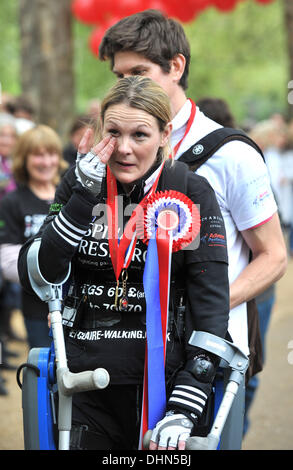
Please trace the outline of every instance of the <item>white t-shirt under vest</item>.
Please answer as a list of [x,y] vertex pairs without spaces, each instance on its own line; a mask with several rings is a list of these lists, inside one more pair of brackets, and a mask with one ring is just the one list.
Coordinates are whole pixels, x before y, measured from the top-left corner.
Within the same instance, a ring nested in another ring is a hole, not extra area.
[[[197,170],[198,174],[206,178],[214,189],[224,220],[226,229],[229,265],[229,278],[230,284],[234,281],[248,264],[249,256],[249,249],[240,232],[264,223],[277,211],[277,206],[271,189],[269,175],[263,159],[257,151],[247,144],[239,141],[233,141],[224,145]],[[197,108],[194,120],[188,133],[183,140],[178,150],[175,158],[177,159],[196,142],[214,130],[223,127],[207,117]],[[248,344],[247,321],[247,314],[246,303],[243,303],[230,311],[229,324],[228,330],[234,342],[245,354],[249,353]],[[191,110],[191,104],[188,99],[179,112],[172,121],[173,127],[171,142],[173,148],[184,135]]]

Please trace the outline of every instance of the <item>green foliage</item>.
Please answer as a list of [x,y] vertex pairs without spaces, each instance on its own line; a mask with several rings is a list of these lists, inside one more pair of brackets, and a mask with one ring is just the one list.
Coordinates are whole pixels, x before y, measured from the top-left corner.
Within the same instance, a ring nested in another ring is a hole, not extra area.
[[188,94],[196,99],[206,96],[220,97],[227,100],[239,123],[247,118],[262,119],[275,112],[279,111],[285,113],[287,109],[288,57],[286,38],[286,32],[284,26],[282,1],[278,0],[266,6],[261,5],[252,0],[245,0],[231,13],[220,13],[214,9],[209,9],[204,12],[191,24],[187,25],[185,29],[191,44],[191,67]]
[[91,51],[88,44],[90,35],[92,28],[74,20],[74,37],[75,63],[76,99],[76,104],[79,112],[82,112],[86,108],[89,101],[93,99],[101,99],[109,88],[115,83],[116,78],[110,70],[109,63],[101,62]]
[[16,94],[20,93],[20,70],[19,51],[20,47],[18,21],[18,0],[2,0],[0,8],[0,29],[1,35],[0,58],[0,77],[1,89],[12,94]]
[[[276,111],[287,112],[288,56],[286,40],[286,33],[283,22],[283,13],[282,0],[277,0],[265,6],[259,4],[252,0],[243,0],[233,12],[223,13],[211,8],[200,14],[195,21],[184,26],[191,44],[192,59],[190,73],[188,95],[196,100],[204,96],[214,96],[226,99],[239,123],[248,118],[261,119]],[[115,82],[115,78],[110,71],[108,63],[100,62],[89,49],[88,42],[92,28],[73,20],[75,56],[74,72],[75,76],[76,98],[76,112],[82,112],[92,98],[101,99],[109,87]],[[0,80],[3,90],[15,94],[20,93],[20,44],[18,20],[18,0],[1,0],[0,15],[1,44],[0,51]]]

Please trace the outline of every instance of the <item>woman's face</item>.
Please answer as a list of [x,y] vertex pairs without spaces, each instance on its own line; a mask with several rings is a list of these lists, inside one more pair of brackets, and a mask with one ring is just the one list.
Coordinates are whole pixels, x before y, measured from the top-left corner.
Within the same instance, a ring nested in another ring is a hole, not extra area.
[[17,137],[16,130],[9,124],[2,126],[0,130],[0,155],[5,157],[9,157],[12,153],[17,140]]
[[125,186],[129,185],[139,178],[143,177],[155,162],[159,148],[165,146],[171,133],[171,122],[167,125],[165,130],[161,132],[158,125],[157,119],[145,111],[130,107],[129,105],[123,103],[111,106],[107,109],[104,117],[103,134],[110,134],[115,137],[116,143],[108,164],[113,174],[119,182]]
[[26,165],[29,177],[29,182],[34,182],[38,184],[45,184],[52,183],[57,174],[59,165],[59,157],[58,153],[50,152],[44,148],[42,148],[37,151],[30,153],[27,158]]

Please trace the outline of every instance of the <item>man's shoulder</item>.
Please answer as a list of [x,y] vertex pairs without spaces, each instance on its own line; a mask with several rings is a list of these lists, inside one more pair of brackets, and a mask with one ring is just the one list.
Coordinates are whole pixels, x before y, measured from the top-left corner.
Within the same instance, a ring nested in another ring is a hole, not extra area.
[[247,158],[259,159],[263,162],[263,158],[260,152],[259,152],[252,146],[247,142],[237,139],[226,143],[215,152],[216,155],[223,157],[230,157],[232,156],[240,162],[245,162],[247,166]]
[[[223,160],[222,164],[231,164],[231,160],[232,156],[236,164],[247,164],[246,158],[258,159],[262,160],[261,154],[247,142],[237,139],[229,142],[225,143],[219,148],[215,152],[210,158],[217,157]],[[198,108],[197,111],[196,118],[191,128],[186,141],[186,150],[194,145],[203,138],[208,138],[215,131],[223,129],[221,125],[209,118]]]

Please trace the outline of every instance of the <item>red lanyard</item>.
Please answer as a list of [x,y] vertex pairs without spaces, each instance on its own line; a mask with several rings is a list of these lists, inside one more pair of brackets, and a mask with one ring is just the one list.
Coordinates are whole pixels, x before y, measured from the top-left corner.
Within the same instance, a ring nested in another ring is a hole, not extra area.
[[173,155],[175,156],[181,144],[185,138],[189,131],[193,123],[195,117],[196,111],[196,105],[190,98],[189,100],[191,104],[191,111],[190,116],[187,123],[186,129],[184,135],[181,140],[177,143],[173,150]]
[[[132,214],[131,217],[127,223],[120,241],[118,239],[118,209],[117,182],[108,165],[107,168],[107,207],[108,229],[108,238],[110,254],[117,283],[117,286],[122,269],[126,269],[130,264],[136,243],[136,225],[137,217],[141,208],[152,193],[156,191],[158,183],[164,165],[163,161],[155,181],[147,195],[142,200]],[[125,256],[129,247],[129,251],[126,258]]]

